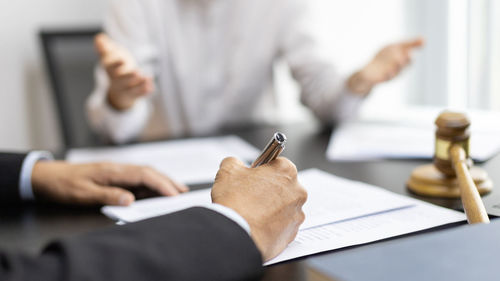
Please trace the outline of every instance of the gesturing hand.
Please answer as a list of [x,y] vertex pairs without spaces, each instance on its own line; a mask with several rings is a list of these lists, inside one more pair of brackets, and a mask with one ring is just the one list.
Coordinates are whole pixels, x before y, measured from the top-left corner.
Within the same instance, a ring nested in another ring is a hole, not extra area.
[[110,105],[117,110],[126,110],[133,106],[137,99],[150,93],[154,90],[154,86],[152,78],[146,76],[141,73],[136,64],[135,60],[128,50],[114,42],[106,34],[100,33],[95,38],[95,46],[99,54],[101,63],[110,79],[110,85],[107,94],[107,99]]
[[411,62],[411,54],[414,49],[420,47],[424,44],[424,40],[420,38],[412,40],[394,44],[387,46],[377,53],[370,63],[369,63],[360,71],[351,76],[348,81],[348,86],[350,90],[356,93],[365,94],[369,92],[373,87],[380,83],[390,80],[398,75],[404,67],[405,67]]
[[177,183],[153,169],[148,167],[109,163],[81,164],[71,164],[64,162],[54,161],[56,162],[39,162],[35,164],[32,173],[32,187],[36,198],[64,204],[83,205],[120,205],[125,206],[131,204],[135,199],[134,195],[131,191],[140,188],[145,188],[155,192],[161,195],[170,196],[189,191],[185,185]]
[[302,207],[307,198],[307,193],[297,181],[297,171],[294,164],[285,158],[279,158],[267,164],[254,168],[248,168],[240,161],[233,158],[227,158],[222,162],[212,189],[212,201],[230,208],[240,214],[250,225],[252,238],[262,254],[264,260],[269,260],[279,254],[295,238],[299,227],[305,218]]

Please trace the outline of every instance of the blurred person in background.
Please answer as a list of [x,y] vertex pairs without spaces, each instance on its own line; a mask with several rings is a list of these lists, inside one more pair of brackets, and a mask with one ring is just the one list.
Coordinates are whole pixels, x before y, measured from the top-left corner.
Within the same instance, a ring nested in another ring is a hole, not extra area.
[[[122,143],[143,137],[166,137],[207,134],[222,128],[251,123],[262,108],[262,98],[272,101],[273,87],[273,64],[279,59],[284,59],[290,67],[292,75],[301,87],[301,100],[322,122],[329,123],[342,121],[354,113],[362,101],[376,85],[394,78],[410,63],[412,50],[423,45],[422,38],[393,44],[384,48],[360,70],[347,77],[342,77],[332,63],[321,56],[316,39],[308,26],[308,7],[310,0],[255,0],[211,1],[111,0],[109,11],[105,20],[105,34],[98,35],[95,41],[101,62],[96,72],[96,87],[87,102],[88,115],[93,128],[116,143]],[[268,102],[269,110],[273,102]]]

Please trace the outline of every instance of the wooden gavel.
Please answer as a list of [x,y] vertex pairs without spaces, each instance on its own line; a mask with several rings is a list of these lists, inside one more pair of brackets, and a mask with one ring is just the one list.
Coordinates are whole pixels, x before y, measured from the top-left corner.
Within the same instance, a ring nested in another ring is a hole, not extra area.
[[[410,190],[420,195],[436,197],[460,197],[469,223],[489,223],[489,219],[485,208],[480,196],[480,192],[484,194],[492,190],[492,183],[485,171],[477,167],[472,167],[472,161],[469,155],[470,131],[469,132],[470,122],[466,115],[447,111],[440,114],[435,123],[437,125],[435,149],[434,161],[434,165],[426,165],[418,167],[414,170],[407,184]],[[478,191],[476,184],[480,187]]]

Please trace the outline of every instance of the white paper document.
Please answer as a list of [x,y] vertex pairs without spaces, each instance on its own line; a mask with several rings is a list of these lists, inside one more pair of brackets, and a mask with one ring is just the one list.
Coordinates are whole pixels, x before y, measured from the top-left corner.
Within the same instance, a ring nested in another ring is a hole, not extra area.
[[[304,229],[355,218],[386,211],[398,209],[415,205],[415,201],[406,197],[366,184],[341,178],[316,169],[311,169],[299,173],[299,180],[308,193],[308,199],[303,208],[306,218],[300,229]],[[102,212],[109,217],[125,222],[134,222],[196,206],[200,206],[211,203],[210,189],[206,189],[187,193],[173,197],[164,197],[139,200],[128,207],[108,206],[102,208]]]
[[117,206],[105,206],[101,208],[102,213],[113,219],[127,223],[131,223],[150,218],[167,214],[188,208],[198,206],[202,206],[211,203],[210,189],[203,189],[201,190],[193,191],[173,197],[157,197],[155,198],[138,200],[129,206],[125,207]]
[[345,221],[299,231],[295,240],[278,256],[264,265],[269,265],[280,262],[322,252],[358,245],[398,236],[443,225],[465,220],[465,214],[416,200],[416,205],[402,209],[390,211]]
[[[310,169],[299,173],[299,180],[308,192],[308,200],[303,208],[306,215],[306,219],[295,240],[277,257],[267,263],[267,265],[312,254],[370,242],[464,220],[465,214],[439,207],[387,191],[378,187],[341,178],[316,169]],[[202,206],[211,202],[209,189],[190,192],[174,197],[165,197],[140,200],[127,207],[106,206],[101,209],[104,214],[114,219],[125,222],[133,222],[196,206]]]
[[306,218],[300,229],[305,229],[331,223],[355,218],[384,211],[393,210],[415,205],[415,201],[405,197],[375,186],[335,176],[317,169],[309,169],[299,173],[299,180],[308,193],[308,198],[303,208]]
[[[333,131],[327,151],[327,159],[334,161],[349,161],[370,160],[388,158],[432,158],[434,153],[435,129],[432,122],[425,126],[413,124],[381,123],[373,122],[360,122],[346,124]],[[471,137],[471,155],[474,160],[481,161],[486,161],[500,151],[500,131],[491,129],[485,130],[477,125],[475,130],[472,126]]]
[[179,182],[190,184],[211,183],[214,179],[221,161],[226,157],[231,156],[236,157],[244,161],[252,161],[258,156],[260,151],[240,138],[235,136],[228,136],[224,137],[202,138],[197,139],[179,140],[142,144],[138,144],[121,147],[103,148],[73,149],[68,152],[66,160],[77,163],[84,163],[102,161],[109,161],[140,165],[147,165],[153,167]]

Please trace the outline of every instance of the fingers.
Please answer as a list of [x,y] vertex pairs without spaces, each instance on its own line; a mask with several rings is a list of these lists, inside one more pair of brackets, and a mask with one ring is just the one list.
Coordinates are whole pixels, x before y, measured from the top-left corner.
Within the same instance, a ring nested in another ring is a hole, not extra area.
[[[236,168],[246,168],[245,164],[240,160],[236,158],[232,157],[231,157],[224,158],[219,167],[219,169],[215,177],[215,181],[216,183],[220,181],[222,181],[237,170]],[[215,186],[213,187],[217,186],[219,185],[213,185]]]
[[126,110],[132,106],[138,98],[142,97],[154,91],[154,86],[153,82],[151,78],[147,77],[137,74],[137,72],[133,72],[125,75],[123,75],[118,78],[114,79],[108,91],[108,101],[111,106],[118,110]]
[[103,33],[97,34],[94,39],[94,44],[97,51],[100,57],[100,61],[101,63],[107,71],[111,78],[114,78],[118,74],[124,74],[129,73],[133,71],[137,68],[134,58],[128,50],[122,46],[114,42],[110,37]]
[[287,244],[291,243],[296,237],[300,228],[300,226],[305,220],[305,214],[300,207],[300,210],[295,213],[294,216],[294,226],[293,231],[289,237],[288,238],[288,242]]
[[292,231],[288,237],[287,241],[287,245],[288,244],[294,241],[299,231],[300,227],[300,226],[305,220],[305,214],[302,210],[301,207],[294,215],[293,227]]
[[402,47],[401,50],[396,58],[398,64],[400,69],[407,65],[411,62],[411,51],[415,48],[422,47],[425,43],[425,42],[423,38],[419,38],[401,43],[400,46]]
[[304,212],[303,214],[301,207],[306,203],[306,202],[308,198],[308,194],[306,190],[302,185],[298,184],[297,187],[297,206],[300,210],[300,211],[304,216],[300,223],[301,225],[305,218]]
[[106,72],[111,79],[114,79],[123,78],[123,76],[136,74],[135,72],[126,74],[122,74],[122,72],[120,71],[124,64],[124,60],[117,60],[119,61],[115,61],[107,63],[103,61],[102,63]]
[[133,97],[142,95],[151,92],[153,89],[153,83],[151,78],[147,77],[141,75],[136,72],[117,76],[110,90],[113,92],[118,93],[122,96],[128,96]]
[[[295,164],[286,158],[282,157],[278,157],[278,158],[268,163],[268,167],[272,167],[278,171],[287,175],[291,178],[290,186],[287,186],[287,188],[293,188],[293,192],[296,204],[300,214],[303,216],[303,213],[301,209],[307,200],[307,192],[303,186],[298,182],[297,178],[298,172]],[[300,223],[304,222],[302,217],[302,219]],[[262,167],[266,165],[260,166]]]
[[189,191],[189,189],[186,185],[179,183],[171,179],[152,168],[144,167],[141,172],[141,182],[147,186],[151,189],[156,191],[162,195],[167,196],[174,196],[179,194],[185,192]]
[[403,68],[409,64],[411,60],[411,48],[407,48],[404,46],[411,46],[420,44],[422,42],[416,42],[414,40],[403,43],[394,44],[387,46],[377,53],[373,60],[363,68],[360,72],[362,75],[355,76],[358,80],[351,80],[353,84],[350,88],[356,88],[356,86],[371,85],[371,87],[383,82],[391,80],[399,74]]
[[[137,80],[132,79],[124,82],[122,83],[126,84],[119,93],[123,96],[125,96],[129,98],[137,98],[153,91],[153,86],[150,78],[137,78]],[[138,81],[136,80],[141,81],[137,85],[133,85],[134,81]]]
[[140,74],[136,71],[131,72],[126,74],[120,74],[112,69],[110,69],[109,74],[111,77],[115,79],[115,83],[123,87],[131,87],[139,84],[148,79],[148,78]]
[[404,44],[418,44],[413,42],[403,43],[399,45],[394,45],[390,46],[384,50],[381,56],[377,58],[378,71],[380,74],[380,79],[376,82],[381,82],[390,80],[396,77],[411,61],[411,48],[406,48]]
[[295,177],[297,174],[297,169],[295,164],[286,158],[282,157],[279,157],[274,160],[264,165],[260,166],[261,167],[265,167],[266,165],[275,169],[278,171],[288,174],[293,174]]
[[108,101],[114,108],[121,111],[129,109],[134,104],[136,99],[153,91],[154,89],[152,78],[145,76],[141,74],[131,53],[125,48],[116,43],[104,33],[100,33],[94,38],[95,46],[100,56],[100,61],[107,74],[110,79],[110,85],[108,89]]
[[[286,158],[282,157],[278,157],[278,158],[265,165],[258,167],[267,168],[273,168],[276,174],[280,174],[287,179],[285,184],[285,188],[289,190],[291,197],[292,202],[294,202],[294,206],[297,208],[299,213],[303,213],[301,209],[305,203],[307,199],[307,192],[302,185],[298,182],[298,174],[297,169],[295,164]],[[301,224],[303,220],[298,223]]]
[[97,51],[101,57],[113,51],[114,47],[114,44],[112,40],[104,33],[98,33],[94,38],[94,44]]
[[105,178],[103,181],[109,184],[116,185],[122,185],[126,187],[134,187],[143,186],[165,196],[172,196],[177,195],[182,192],[186,192],[189,190],[187,186],[176,182],[152,168],[143,166],[128,165],[109,163],[102,163],[100,169],[105,171]]
[[77,204],[88,205],[106,205],[125,206],[129,205],[135,201],[135,197],[131,192],[121,188],[117,187],[107,186],[103,186],[92,183],[88,183],[85,189],[83,189],[80,193],[75,195],[74,199]]
[[220,165],[220,169],[230,169],[236,166],[245,166],[245,164],[240,160],[234,157],[227,157],[222,161]]
[[101,59],[101,63],[105,70],[108,75],[113,83],[116,82],[116,79],[123,78],[123,76],[133,74],[140,75],[137,69],[133,67],[130,67],[130,62],[128,66],[125,59],[118,56],[106,55],[107,56]]
[[423,46],[425,44],[425,40],[422,38],[421,37],[401,43],[401,46],[405,48],[406,49],[411,49]]
[[117,47],[111,39],[104,33],[100,33],[94,37],[94,44],[97,51],[101,59],[101,63],[106,70],[109,76],[113,78],[119,69],[123,67],[125,63],[124,59],[120,57],[117,53],[118,53]]

